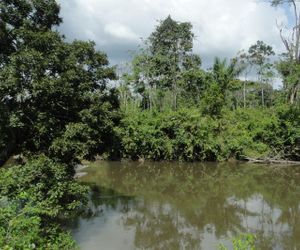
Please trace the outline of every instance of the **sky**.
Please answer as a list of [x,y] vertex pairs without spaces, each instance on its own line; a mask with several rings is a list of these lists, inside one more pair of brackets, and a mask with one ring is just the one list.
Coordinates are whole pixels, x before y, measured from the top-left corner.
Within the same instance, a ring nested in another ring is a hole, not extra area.
[[59,29],[70,41],[74,39],[89,40],[95,41],[98,49],[107,53],[112,65],[121,64],[130,60],[133,51],[138,51],[138,45],[142,45],[142,38],[147,38],[155,28],[159,21],[165,18],[170,14],[174,20],[182,22],[191,22],[193,26],[193,31],[195,35],[194,52],[201,56],[204,67],[209,68],[215,56],[223,58],[232,58],[240,49],[247,49],[258,40],[262,40],[273,47],[276,52],[282,52],[283,48],[276,23],[287,24],[289,19],[285,8],[272,8],[269,3],[259,0],[59,0],[61,7],[61,13],[64,22]]

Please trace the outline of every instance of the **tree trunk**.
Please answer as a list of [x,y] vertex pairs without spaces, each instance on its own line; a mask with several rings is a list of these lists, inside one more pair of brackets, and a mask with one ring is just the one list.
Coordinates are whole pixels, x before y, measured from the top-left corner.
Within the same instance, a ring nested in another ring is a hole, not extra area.
[[244,108],[246,108],[246,81],[244,81],[244,87],[243,92],[243,96]]
[[296,102],[297,98],[298,91],[298,87],[296,84],[296,86],[292,88],[290,96],[290,104],[294,104]]
[[173,108],[176,112],[177,108],[177,86],[175,82],[173,85]]
[[294,104],[294,91],[293,88],[290,96],[290,104]]
[[265,106],[264,97],[264,92],[263,85],[261,91],[262,104],[263,108]]

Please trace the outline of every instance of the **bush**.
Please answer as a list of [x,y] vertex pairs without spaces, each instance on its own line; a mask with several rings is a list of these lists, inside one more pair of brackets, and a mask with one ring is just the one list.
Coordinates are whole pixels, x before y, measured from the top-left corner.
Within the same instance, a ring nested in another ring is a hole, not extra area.
[[10,202],[4,207],[0,207],[0,249],[51,249],[55,250],[66,249],[75,249],[76,246],[69,233],[61,231],[56,227],[49,227],[46,231],[43,226],[41,218],[36,214],[36,208],[27,205],[20,210],[20,204]]
[[256,157],[284,157],[289,146],[293,148],[295,154],[297,140],[299,132],[299,125],[295,126],[294,118],[284,118],[274,109],[240,109],[233,111],[224,110],[221,117],[214,117],[202,115],[200,111],[196,108],[173,111],[158,112],[152,111],[144,111],[132,113],[125,115],[120,125],[116,130],[120,139],[122,156],[126,158],[136,159],[140,157],[156,160],[210,161],[220,161],[232,158],[240,159],[245,156]]
[[216,146],[212,140],[214,131],[216,125],[211,118],[201,118],[200,113],[196,110],[191,111],[187,110],[183,110],[175,112],[167,112],[161,113],[146,111],[140,113],[132,114],[126,117],[122,120],[122,124],[117,130],[121,141],[123,157],[135,159],[142,157],[149,159],[160,160],[213,160],[216,156]]
[[74,249],[74,243],[69,234],[62,231],[61,227],[61,223],[63,219],[69,218],[85,204],[87,189],[78,183],[73,181],[73,176],[68,169],[68,166],[56,162],[42,155],[29,161],[24,165],[16,166],[6,169],[0,169],[0,249]]

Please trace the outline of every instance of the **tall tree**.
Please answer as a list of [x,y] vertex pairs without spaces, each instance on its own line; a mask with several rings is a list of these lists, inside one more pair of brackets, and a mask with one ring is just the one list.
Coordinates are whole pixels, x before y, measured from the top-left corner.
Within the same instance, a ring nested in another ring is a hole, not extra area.
[[271,0],[271,5],[275,7],[279,6],[280,5],[287,4],[291,9],[291,13],[294,19],[294,23],[291,25],[292,31],[292,36],[288,38],[284,36],[282,27],[280,27],[280,33],[282,41],[284,44],[290,57],[294,60],[300,62],[300,53],[299,49],[300,45],[300,25],[299,27],[300,21],[300,13],[298,9],[298,7],[297,0]]
[[249,54],[243,50],[241,51],[239,51],[237,56],[234,59],[237,63],[243,72],[244,73],[243,88],[243,105],[245,109],[246,107],[246,85],[249,79],[248,78],[249,75],[252,69],[252,65]]
[[173,107],[177,109],[177,98],[179,90],[178,87],[181,77],[181,73],[193,67],[198,67],[201,63],[201,59],[192,52],[194,35],[192,32],[192,27],[191,23],[185,22],[181,23],[173,20],[169,15],[165,20],[162,20],[155,30],[146,41],[146,47],[135,59],[133,64],[134,70],[136,73],[136,79],[140,92],[145,92],[145,88],[151,88],[163,90],[171,90],[173,94]]
[[275,54],[272,47],[268,45],[267,45],[262,41],[257,41],[257,43],[251,46],[250,47],[248,51],[249,57],[252,64],[256,66],[257,76],[258,74],[258,79],[261,84],[261,103],[263,107],[265,105],[264,90],[264,86],[265,76],[267,76],[268,70],[269,72],[271,67],[270,60],[270,56],[275,55]]
[[300,77],[299,79],[300,71],[300,14],[299,5],[297,0],[271,0],[271,5],[275,7],[282,5],[287,5],[287,11],[290,11],[290,15],[292,18],[292,23],[286,32],[283,27],[278,24],[281,39],[286,49],[286,53],[284,54],[282,59],[278,65],[278,69],[284,79],[284,87],[288,93],[288,99],[291,104],[295,103],[299,99],[300,85]]

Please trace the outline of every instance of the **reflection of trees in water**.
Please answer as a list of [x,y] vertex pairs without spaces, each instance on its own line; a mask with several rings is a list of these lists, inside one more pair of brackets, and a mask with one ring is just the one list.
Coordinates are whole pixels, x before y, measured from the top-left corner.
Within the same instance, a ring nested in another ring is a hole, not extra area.
[[105,216],[107,211],[114,210],[124,214],[128,213],[130,209],[135,205],[136,201],[133,197],[127,196],[117,192],[114,190],[109,188],[101,187],[91,184],[91,190],[89,194],[89,199],[86,207],[84,208],[79,217],[74,218],[70,221],[65,223],[68,228],[77,229],[80,227],[80,220],[83,219],[87,221],[92,220],[96,217]]
[[238,206],[229,204],[227,200],[214,197],[210,200],[208,200],[206,205],[197,209],[188,209],[188,207],[180,207],[172,205],[165,205],[168,203],[163,203],[141,202],[135,205],[134,212],[124,215],[123,220],[125,226],[132,226],[136,228],[135,241],[136,248],[145,248],[152,247],[160,249],[200,249],[201,241],[205,234],[213,234],[218,238],[229,236],[245,230],[242,226],[241,216],[245,211]]
[[140,201],[133,211],[135,212],[124,215],[123,222],[125,226],[131,226],[135,227],[135,246],[140,249],[200,249],[201,239],[201,235],[192,225],[188,223],[184,217],[180,216],[179,211],[174,210],[174,208],[161,203],[153,204],[146,201]]
[[[96,171],[91,175],[84,177],[86,181],[94,182],[107,188],[108,195],[124,194],[129,196],[127,201],[127,207],[124,211],[123,218],[124,226],[135,227],[135,245],[139,248],[155,247],[169,249],[177,249],[184,246],[189,249],[199,248],[202,238],[207,234],[212,234],[218,239],[235,235],[242,232],[250,231],[257,234],[260,249],[271,249],[277,244],[285,249],[299,249],[300,239],[300,190],[299,169],[285,168],[281,170],[258,166],[244,165],[240,166],[212,165],[161,163],[153,163],[140,166],[134,163],[122,164],[112,166],[102,166],[100,171]],[[93,193],[91,200],[96,210],[104,205],[109,206],[113,209],[120,208],[120,200],[124,203],[124,199],[105,199],[101,188],[98,194]],[[130,196],[144,197],[142,201],[132,203]],[[256,202],[256,210],[250,209],[254,197],[260,197]],[[249,221],[255,221],[256,225],[248,225]]]
[[90,193],[88,205],[84,215],[87,218],[91,218],[97,216],[99,216],[99,213],[103,213],[107,210],[116,210],[123,213],[127,213],[129,211],[130,207],[132,207],[135,202],[134,197],[124,195],[110,188],[99,188],[98,186],[94,185],[93,185]]
[[300,211],[299,204],[298,204],[294,206],[283,210],[277,222],[279,224],[283,224],[281,225],[288,224],[289,228],[288,232],[285,232],[281,233],[281,240],[283,243],[284,249],[300,249]]

